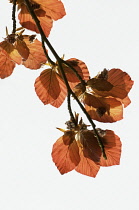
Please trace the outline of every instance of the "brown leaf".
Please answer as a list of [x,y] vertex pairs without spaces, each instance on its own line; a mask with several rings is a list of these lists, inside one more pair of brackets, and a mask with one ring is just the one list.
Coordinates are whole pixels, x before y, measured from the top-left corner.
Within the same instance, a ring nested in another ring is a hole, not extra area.
[[96,137],[94,136],[94,132],[90,130],[84,130],[80,132],[80,141],[83,147],[82,149],[83,151],[84,156],[94,161],[94,162],[98,162],[100,161],[101,151],[101,150],[98,144]]
[[106,80],[102,78],[93,78],[87,81],[87,85],[91,87],[92,89],[93,87],[93,91],[95,89],[99,91],[110,91],[113,87],[113,85],[109,82]]

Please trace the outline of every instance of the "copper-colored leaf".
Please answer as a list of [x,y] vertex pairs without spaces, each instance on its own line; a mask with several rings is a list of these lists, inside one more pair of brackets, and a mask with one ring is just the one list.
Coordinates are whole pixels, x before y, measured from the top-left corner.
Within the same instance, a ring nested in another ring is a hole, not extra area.
[[97,98],[97,100],[99,100],[102,104],[102,106],[100,106],[97,108],[96,108],[92,106],[85,105],[85,107],[87,111],[90,115],[92,119],[102,122],[110,122],[110,123],[118,121],[122,119],[123,119],[123,107],[121,102],[114,98]]
[[113,87],[113,85],[109,82],[106,80],[102,78],[93,78],[87,81],[87,85],[91,87],[93,89],[95,89],[99,91],[110,91]]
[[111,91],[112,96],[113,96],[123,99],[125,98],[132,87],[133,83],[133,81],[132,81],[130,76],[125,72],[121,71],[123,70],[117,69],[111,69],[108,73],[108,81],[114,86],[112,90]]
[[35,83],[35,89],[38,96],[42,102],[46,105],[46,104],[50,104],[56,107],[59,107],[62,103],[64,100],[66,96],[66,89],[62,80],[63,79],[60,79],[57,73],[52,69],[45,69],[36,80]]
[[79,149],[75,140],[74,141],[74,136],[70,136],[73,134],[71,133],[69,134],[65,134],[57,140],[53,146],[52,153],[52,157],[54,162],[61,174],[67,173],[68,172],[74,169],[78,164],[80,160],[79,153]]
[[98,144],[97,140],[94,135],[94,132],[90,130],[82,130],[84,131],[80,131],[80,141],[83,147],[82,149],[85,157],[86,157],[94,161],[94,162],[98,162],[100,161],[101,151],[101,150]]
[[[84,80],[88,80],[89,78],[89,72],[87,67],[85,63],[82,61],[75,58],[70,58],[72,59],[68,59],[66,62],[72,66],[77,72],[81,77]],[[74,88],[80,81],[76,75],[68,66],[64,65],[64,70],[69,83],[71,88]]]
[[76,171],[84,175],[86,175],[92,177],[96,177],[97,174],[100,168],[100,166],[95,163],[95,162],[86,156],[81,147],[79,147],[80,161],[79,163],[75,168]]
[[0,78],[3,79],[11,75],[14,69],[15,65],[15,64],[11,59],[7,53],[3,51],[5,50],[1,49],[0,50]]
[[44,104],[48,104],[54,100],[58,97],[61,90],[60,89],[59,83],[56,76],[56,72],[51,69],[47,69],[45,70],[44,70],[36,80],[35,83],[35,90],[37,94],[40,99]]
[[132,88],[133,82],[128,74],[119,69],[110,69],[112,70],[108,71],[108,77],[107,81],[112,85],[113,85],[113,88],[111,90],[107,91],[99,91],[96,89],[94,90],[97,94],[105,97],[106,96],[112,96],[117,98],[124,99],[127,95],[131,88]]
[[57,0],[48,0],[50,1],[42,0],[33,0],[37,3],[41,5],[41,10],[42,8],[45,12],[46,11],[47,16],[50,16],[53,20],[57,20],[62,18],[62,17],[66,15],[63,3],[61,1]]
[[105,150],[105,151],[107,158],[106,160],[105,160],[102,155],[100,161],[100,166],[107,166],[118,165],[120,164],[121,148],[122,145],[120,139],[114,132],[110,130],[106,130],[106,135],[102,138],[102,142],[104,146]]
[[17,63],[17,64],[21,64],[22,60],[22,57],[21,56],[16,49],[12,44],[6,41],[4,41],[0,43],[0,47],[4,49],[13,61]]
[[24,41],[23,41],[18,38],[17,39],[14,46],[15,46],[16,49],[21,56],[22,58],[26,60],[28,58],[29,54],[29,49]]
[[84,97],[83,95],[84,101],[83,99],[84,104],[88,105],[89,106],[93,106],[95,108],[103,107],[104,106],[105,108],[106,104],[103,97],[98,97],[94,95],[88,93],[84,93]]
[[39,69],[42,65],[42,64],[46,63],[47,60],[43,50],[42,47],[42,46],[41,42],[36,39],[32,42],[29,41],[29,36],[22,36],[24,37],[24,41],[29,50],[29,55],[27,59],[28,60],[23,61],[23,65],[28,68],[33,69]]
[[[37,33],[39,33],[39,31],[34,21],[28,11],[26,6],[23,4],[20,6],[21,10],[18,16],[20,23],[23,27],[36,32]],[[52,27],[53,22],[51,18],[50,17],[46,15],[45,11],[41,10],[43,9],[39,9],[35,11],[35,13],[37,16],[40,22],[42,28],[47,38],[49,35],[50,31]]]
[[[122,104],[123,103],[125,109],[131,102],[131,101],[129,97],[128,96],[121,100]],[[119,98],[118,100],[120,100]]]
[[50,102],[51,105],[57,108],[61,106],[61,105],[64,101],[67,95],[67,89],[65,85],[65,84],[61,78],[57,75],[57,77],[59,84],[61,90],[59,96],[58,95],[57,99],[53,100],[55,101]]

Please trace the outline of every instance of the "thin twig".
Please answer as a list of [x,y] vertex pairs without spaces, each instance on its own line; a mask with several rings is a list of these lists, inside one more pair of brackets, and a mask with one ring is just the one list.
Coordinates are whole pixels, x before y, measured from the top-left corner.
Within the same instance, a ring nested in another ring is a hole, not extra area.
[[43,50],[48,61],[50,63],[53,65],[55,65],[55,61],[54,63],[49,56],[45,47],[44,41],[45,40],[41,39],[42,45]]
[[15,34],[16,30],[16,19],[15,15],[16,11],[16,4],[17,0],[13,0],[13,4],[12,13],[13,27],[12,33]]
[[71,120],[74,124],[76,127],[77,123],[73,114],[71,107],[71,103],[70,96],[71,98],[71,93],[68,92],[67,99],[68,109],[70,116]]

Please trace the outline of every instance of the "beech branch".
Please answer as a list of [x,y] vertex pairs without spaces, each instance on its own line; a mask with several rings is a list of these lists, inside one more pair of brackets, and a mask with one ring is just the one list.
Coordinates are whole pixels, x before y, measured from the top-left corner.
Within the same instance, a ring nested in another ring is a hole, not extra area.
[[[43,50],[44,48],[44,41],[56,59],[60,70],[65,84],[67,88],[68,96],[68,101],[70,102],[69,99],[70,95],[72,95],[85,115],[90,123],[94,130],[95,135],[97,139],[99,145],[101,149],[104,159],[107,159],[105,151],[104,146],[96,128],[96,126],[92,119],[91,119],[90,115],[89,115],[84,107],[70,87],[64,71],[63,67],[62,63],[63,64],[67,65],[70,69],[74,71],[74,72],[78,77],[83,84],[85,84],[85,82],[73,67],[65,61],[59,57],[59,56],[49,41],[46,37],[38,19],[33,9],[32,8],[30,3],[29,0],[24,0],[25,3],[28,9],[30,14],[34,20],[38,29],[40,33],[43,45]],[[68,107],[69,113],[72,119],[75,121],[75,119],[73,115],[70,103],[69,103],[68,102]],[[54,64],[54,62],[50,60],[51,63]],[[45,54],[47,53],[45,49]]]

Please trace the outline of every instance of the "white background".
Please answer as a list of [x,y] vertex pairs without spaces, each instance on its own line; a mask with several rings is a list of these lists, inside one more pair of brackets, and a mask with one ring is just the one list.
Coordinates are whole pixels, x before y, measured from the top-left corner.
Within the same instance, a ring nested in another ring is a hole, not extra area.
[[[130,74],[135,83],[132,90],[129,95],[132,101],[129,107],[124,110],[124,120],[112,124],[96,123],[97,127],[110,129],[114,130],[116,134],[120,136],[123,146],[120,166],[114,166],[106,168],[101,168],[96,178],[87,177],[74,171],[61,176],[51,159],[52,144],[63,134],[55,128],[60,127],[66,128],[64,122],[70,119],[66,107],[66,101],[58,110],[50,105],[44,106],[37,96],[34,90],[34,82],[36,78],[44,68],[37,71],[18,66],[10,77],[0,81],[0,209],[3,210],[93,210],[139,210],[139,126],[138,119],[139,115],[138,111],[139,107],[139,24],[139,0],[78,0],[74,1],[68,0],[63,0],[67,14],[64,18],[54,23],[49,39],[60,56],[64,54],[66,59],[74,57],[86,62],[92,77],[105,68],[109,69],[114,68],[120,68]],[[0,9],[0,40],[5,37],[5,27],[8,26],[10,34],[12,29],[11,12],[11,4],[4,0],[1,0]]]

